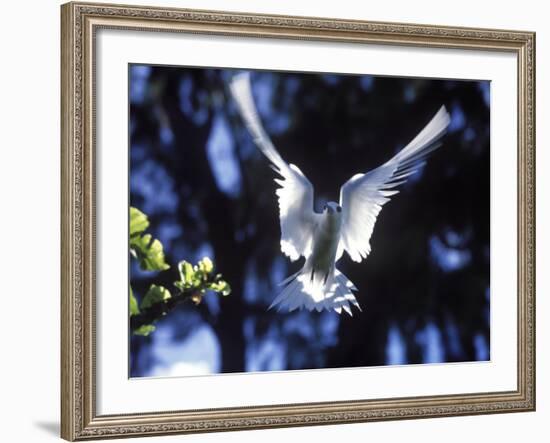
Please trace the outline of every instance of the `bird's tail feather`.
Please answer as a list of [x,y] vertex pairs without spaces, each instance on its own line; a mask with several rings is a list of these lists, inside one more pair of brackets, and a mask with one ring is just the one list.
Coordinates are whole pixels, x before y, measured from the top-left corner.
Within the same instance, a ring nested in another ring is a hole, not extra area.
[[335,267],[329,278],[320,282],[316,279],[312,279],[309,270],[305,268],[290,276],[281,283],[284,287],[273,302],[269,308],[270,309],[276,306],[278,311],[284,310],[293,311],[297,309],[305,308],[310,311],[333,310],[340,314],[343,310],[352,317],[351,305],[362,311],[352,291],[358,290],[349,279],[337,269]]

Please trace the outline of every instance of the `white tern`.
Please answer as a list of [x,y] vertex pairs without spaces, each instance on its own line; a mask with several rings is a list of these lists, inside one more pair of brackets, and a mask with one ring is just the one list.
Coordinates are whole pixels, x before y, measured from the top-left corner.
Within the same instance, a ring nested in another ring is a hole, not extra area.
[[311,311],[333,310],[340,314],[343,310],[352,316],[351,304],[361,310],[352,291],[358,291],[353,283],[334,266],[346,251],[353,261],[360,262],[371,252],[370,240],[377,217],[383,205],[399,192],[395,188],[403,183],[425,163],[426,156],[440,145],[438,141],[444,135],[451,118],[443,105],[415,138],[392,158],[380,166],[368,172],[354,175],[340,188],[340,202],[327,202],[321,214],[314,211],[314,187],[297,166],[285,162],[275,148],[261,123],[252,95],[249,73],[237,74],[231,81],[230,90],[239,111],[256,145],[271,163],[272,168],[281,176],[274,181],[281,187],[275,191],[278,197],[281,233],[280,245],[282,252],[295,262],[302,256],[306,259],[303,268],[283,281],[283,288],[270,307],[292,311],[304,307]]

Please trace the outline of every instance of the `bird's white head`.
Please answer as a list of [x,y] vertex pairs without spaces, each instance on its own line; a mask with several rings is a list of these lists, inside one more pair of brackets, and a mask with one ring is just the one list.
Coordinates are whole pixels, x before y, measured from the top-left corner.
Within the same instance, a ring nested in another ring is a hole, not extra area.
[[334,202],[329,202],[327,203],[326,203],[323,209],[323,214],[333,215],[335,214],[339,214],[342,212],[342,208],[338,203]]

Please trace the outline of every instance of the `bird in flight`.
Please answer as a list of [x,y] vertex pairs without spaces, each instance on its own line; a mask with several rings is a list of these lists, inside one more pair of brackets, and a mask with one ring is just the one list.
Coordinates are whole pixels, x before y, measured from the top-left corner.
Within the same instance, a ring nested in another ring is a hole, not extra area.
[[230,81],[230,90],[242,118],[257,147],[267,158],[280,177],[274,180],[280,187],[275,191],[278,199],[281,233],[280,248],[293,262],[303,256],[306,260],[301,270],[285,279],[281,284],[283,288],[270,307],[292,311],[299,308],[321,311],[325,309],[352,314],[351,305],[361,309],[353,293],[358,288],[335,266],[345,251],[354,262],[361,262],[371,251],[370,240],[378,214],[391,197],[399,192],[396,188],[422,167],[428,154],[440,146],[439,140],[445,133],[451,118],[443,105],[430,121],[410,143],[384,164],[368,172],[355,174],[340,188],[339,202],[327,202],[321,214],[314,211],[314,190],[311,183],[296,165],[286,163],[277,151],[263,127],[256,108],[251,90],[249,73],[240,73]]

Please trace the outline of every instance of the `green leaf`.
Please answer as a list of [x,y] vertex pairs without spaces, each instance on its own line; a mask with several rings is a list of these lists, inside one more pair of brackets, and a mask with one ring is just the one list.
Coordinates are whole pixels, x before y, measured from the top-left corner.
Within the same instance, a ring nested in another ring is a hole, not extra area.
[[141,309],[146,309],[157,303],[163,302],[171,298],[171,294],[170,294],[169,290],[161,286],[159,286],[152,284],[150,287],[142,301],[141,305]]
[[149,227],[149,222],[147,216],[142,212],[136,208],[130,206],[130,237],[133,237],[145,231]]
[[140,312],[137,301],[133,293],[133,291],[131,287],[130,287],[129,293],[130,291],[130,299],[129,303],[130,307],[130,316],[137,315],[140,313]]
[[217,280],[219,281],[214,282],[209,285],[209,289],[221,293],[223,297],[224,296],[230,295],[231,291],[231,287],[230,286],[226,281],[222,280]]
[[135,237],[130,239],[130,246],[140,262],[140,266],[142,270],[155,271],[162,271],[170,268],[170,266],[166,263],[162,245],[157,239],[152,239],[151,234],[146,234],[141,237]]
[[199,261],[198,266],[199,270],[204,273],[206,274],[210,274],[213,270],[214,266],[213,263],[210,258],[206,257],[203,258],[203,259]]
[[178,264],[178,268],[180,276],[180,281],[176,282],[176,286],[181,290],[195,286],[194,285],[194,281],[196,280],[195,271],[192,265],[188,261],[183,260]]
[[150,324],[146,324],[148,325],[143,325],[141,326],[133,332],[134,335],[147,336],[156,329],[154,325]]

